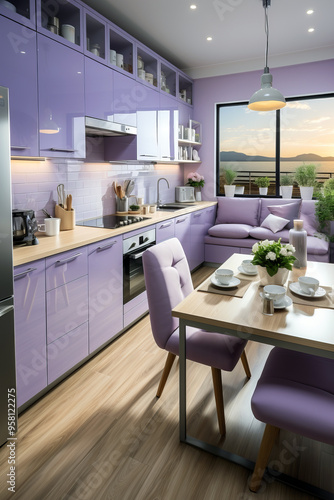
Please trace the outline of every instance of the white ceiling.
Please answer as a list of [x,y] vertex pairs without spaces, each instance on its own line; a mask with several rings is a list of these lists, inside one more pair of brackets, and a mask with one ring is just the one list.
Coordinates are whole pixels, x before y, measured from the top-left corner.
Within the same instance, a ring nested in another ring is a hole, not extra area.
[[[84,0],[84,2],[128,32],[194,78],[224,74],[263,68],[265,40],[264,23],[264,10],[261,0]],[[334,58],[334,0],[272,0],[269,9],[269,66],[274,67],[312,61]],[[192,3],[197,5],[197,10],[189,10]],[[308,9],[314,9],[312,16],[305,13]],[[314,33],[308,33],[308,27],[314,27]],[[206,36],[213,36],[211,43],[206,40]]]

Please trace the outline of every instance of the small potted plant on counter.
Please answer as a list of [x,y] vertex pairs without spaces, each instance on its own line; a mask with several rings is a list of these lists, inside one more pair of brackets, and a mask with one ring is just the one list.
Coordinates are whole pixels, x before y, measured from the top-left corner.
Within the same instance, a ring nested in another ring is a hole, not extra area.
[[129,213],[134,214],[140,214],[140,206],[135,204],[133,204],[129,206]]
[[280,187],[283,200],[284,199],[291,199],[292,195],[293,189],[294,176],[290,174],[286,174],[281,176],[280,181]]
[[201,188],[204,187],[205,181],[203,176],[196,172],[190,172],[187,177],[187,185],[189,185],[195,188],[195,197],[196,201],[201,201],[202,197],[201,196]]
[[317,169],[315,165],[312,164],[302,165],[296,168],[295,179],[300,189],[301,198],[305,200],[311,200],[313,196],[314,187],[316,186],[316,171]]
[[237,176],[237,172],[231,168],[227,168],[223,170],[224,186],[224,190],[226,198],[227,197],[234,197],[235,191],[235,185],[232,184]]
[[255,180],[255,184],[259,187],[259,194],[262,195],[267,195],[268,191],[268,188],[270,184],[270,179],[267,177],[260,177]]

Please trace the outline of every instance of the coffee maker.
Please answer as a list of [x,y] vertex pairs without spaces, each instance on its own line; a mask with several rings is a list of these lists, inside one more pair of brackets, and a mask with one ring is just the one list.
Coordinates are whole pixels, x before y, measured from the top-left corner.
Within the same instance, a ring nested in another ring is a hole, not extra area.
[[38,239],[34,236],[38,229],[36,218],[33,210],[21,210],[13,209],[12,212],[13,239],[13,245],[34,245],[38,244]]

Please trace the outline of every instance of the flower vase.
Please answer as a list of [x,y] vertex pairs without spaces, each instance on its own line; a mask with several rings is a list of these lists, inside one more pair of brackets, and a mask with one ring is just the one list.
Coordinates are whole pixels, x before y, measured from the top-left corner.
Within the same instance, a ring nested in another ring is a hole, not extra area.
[[257,266],[259,276],[261,280],[260,284],[264,286],[267,285],[284,285],[287,280],[288,276],[289,270],[285,268],[279,268],[277,272],[274,276],[270,276],[267,271],[267,267]]
[[294,220],[294,228],[290,229],[289,234],[289,243],[295,247],[295,254],[296,259],[293,264],[293,267],[300,268],[307,266],[307,233],[305,229],[303,229],[303,220]]
[[195,188],[195,197],[196,201],[201,201],[202,199],[201,193],[201,189],[199,188]]

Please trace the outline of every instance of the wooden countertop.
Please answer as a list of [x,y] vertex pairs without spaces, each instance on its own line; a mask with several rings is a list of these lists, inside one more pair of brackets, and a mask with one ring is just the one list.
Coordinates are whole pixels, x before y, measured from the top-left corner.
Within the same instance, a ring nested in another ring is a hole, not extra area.
[[29,246],[14,246],[13,255],[13,264],[16,266],[37,260],[82,246],[129,232],[166,220],[216,205],[216,202],[210,202],[202,201],[184,209],[173,211],[157,211],[155,214],[144,215],[150,219],[122,228],[113,229],[95,228],[76,226],[74,230],[62,231],[59,235],[50,237],[40,233],[35,234],[39,241],[39,245]]

